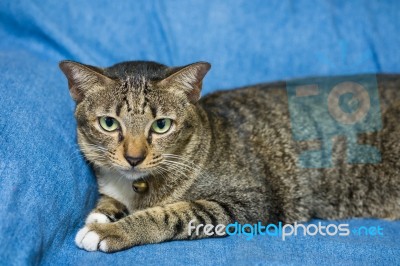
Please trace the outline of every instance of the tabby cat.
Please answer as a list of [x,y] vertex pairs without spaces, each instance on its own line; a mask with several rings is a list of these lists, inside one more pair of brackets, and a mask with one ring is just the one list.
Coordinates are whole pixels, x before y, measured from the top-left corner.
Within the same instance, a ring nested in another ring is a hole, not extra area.
[[169,67],[155,62],[139,61],[123,62],[107,68],[100,68],[69,61],[61,61],[60,67],[68,79],[70,94],[76,102],[75,112],[79,145],[86,159],[93,165],[101,196],[94,210],[88,215],[84,227],[77,233],[75,241],[79,247],[89,251],[113,252],[144,244],[183,239],[194,239],[207,237],[202,231],[197,235],[188,235],[188,224],[228,224],[236,221],[240,223],[290,223],[306,221],[312,218],[337,219],[352,217],[373,217],[391,219],[400,219],[400,75],[377,75],[382,130],[358,134],[358,142],[376,147],[381,152],[381,161],[377,163],[347,163],[346,158],[346,139],[339,136],[333,140],[332,155],[332,167],[299,167],[299,152],[319,146],[318,141],[298,141],[293,138],[289,110],[288,93],[285,82],[272,83],[213,93],[200,99],[203,78],[210,69],[210,63],[200,62],[181,67]]

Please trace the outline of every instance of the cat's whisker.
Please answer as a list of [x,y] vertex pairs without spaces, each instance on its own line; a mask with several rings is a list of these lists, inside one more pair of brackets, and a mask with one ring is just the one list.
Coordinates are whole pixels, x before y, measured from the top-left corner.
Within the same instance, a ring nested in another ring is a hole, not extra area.
[[182,156],[180,156],[172,154],[163,154],[164,157],[167,157],[177,159],[185,162],[189,164],[194,166],[195,167],[199,167],[196,165],[192,162],[186,159]]
[[[183,169],[180,167],[172,165],[165,165],[166,170],[168,170],[168,172],[174,175],[181,175],[186,176],[185,169]],[[162,167],[161,165],[160,167]]]
[[174,160],[168,158],[164,158],[163,162],[167,162],[173,164],[181,166],[185,168],[189,168],[192,169],[196,167],[191,165],[186,164],[186,162]]
[[168,168],[170,168],[175,171],[174,172],[173,174],[177,175],[176,174],[184,176],[186,178],[191,178],[187,175],[197,171],[200,177],[201,176],[202,176],[200,171],[202,170],[199,168],[196,169],[190,166],[180,163],[178,163],[174,161],[165,160],[165,162],[163,163],[167,163],[169,164],[163,164]]
[[160,167],[161,168],[156,168],[154,169],[156,173],[164,179],[166,179],[166,174],[170,173],[167,169]]
[[[165,170],[165,171],[169,173],[174,173],[170,170],[182,170],[177,167],[170,165],[163,165],[161,162],[156,168]],[[171,168],[173,169],[170,169]]]
[[165,160],[165,163],[169,163],[165,165],[168,167],[175,168],[175,170],[190,172],[194,172],[198,169],[194,169],[189,166],[182,164],[177,163],[177,162]]
[[[209,175],[208,174],[204,172],[204,170],[200,167],[189,161],[181,156],[176,155],[172,154],[163,154],[163,156],[165,159],[165,161],[171,163],[180,164],[183,166],[192,170],[197,170],[198,174],[202,176],[203,177],[207,177],[208,179]],[[180,161],[182,162],[177,162],[169,159],[181,160]],[[187,163],[191,165],[189,165],[185,164]]]
[[[177,175],[181,175],[186,178],[190,178],[182,171],[182,169],[176,166],[168,165],[164,165],[165,167],[161,164],[157,166],[158,168],[163,170],[168,174]],[[173,169],[171,169],[167,168],[169,167]],[[173,170],[175,171],[172,171]]]
[[[93,165],[100,163],[104,166],[111,169],[115,169],[115,167],[113,167],[113,164],[109,164],[109,160],[114,161],[113,158],[108,158],[104,155],[107,154],[111,155],[110,154],[110,152],[105,148],[98,145],[96,145],[88,143],[83,143],[79,146],[86,159]],[[109,157],[113,157],[114,156],[109,156]]]

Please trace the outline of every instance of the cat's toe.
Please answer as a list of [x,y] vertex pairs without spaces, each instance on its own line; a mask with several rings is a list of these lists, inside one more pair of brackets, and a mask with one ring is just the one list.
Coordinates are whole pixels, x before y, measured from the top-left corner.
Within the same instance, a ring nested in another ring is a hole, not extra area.
[[76,245],[80,248],[84,248],[83,247],[82,241],[88,232],[89,232],[89,228],[88,227],[84,227],[80,229],[76,235],[75,240]]
[[98,248],[100,240],[100,236],[95,232],[93,231],[91,231],[87,233],[83,239],[82,242],[83,249],[87,250],[88,251],[96,251]]
[[108,252],[109,250],[107,243],[107,242],[106,240],[102,240],[99,245],[99,249],[104,252]]
[[105,215],[101,213],[90,213],[85,222],[86,224],[95,223],[107,223],[111,222],[109,218]]
[[80,229],[77,234],[75,238],[75,242],[78,247],[82,249],[84,249],[88,251],[94,251],[98,250],[100,239],[99,235],[95,232],[90,230],[88,227],[83,227],[85,228]]
[[125,248],[134,246],[130,244],[129,238],[127,238],[125,234],[126,232],[121,229],[117,222],[115,223],[92,223],[87,225],[79,230],[75,238],[75,242],[78,247],[87,251],[92,251],[113,252],[121,250]]
[[90,231],[88,227],[83,227],[77,234],[75,240],[76,245],[79,247],[88,251],[94,251],[98,250],[100,240],[100,236],[94,231]]

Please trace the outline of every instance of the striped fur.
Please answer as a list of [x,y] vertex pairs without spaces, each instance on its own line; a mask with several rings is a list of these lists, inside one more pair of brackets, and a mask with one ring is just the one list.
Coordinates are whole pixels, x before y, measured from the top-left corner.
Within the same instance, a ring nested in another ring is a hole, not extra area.
[[[188,234],[188,223],[193,220],[195,225],[202,224],[255,223],[259,221],[266,223],[306,221],[313,217],[332,219],[352,217],[373,217],[391,219],[400,219],[400,125],[400,76],[378,76],[382,118],[384,127],[380,132],[362,134],[358,141],[378,147],[382,155],[382,164],[349,165],[343,160],[345,140],[341,138],[336,139],[333,155],[334,168],[306,169],[297,167],[298,154],[302,150],[314,147],[315,143],[295,142],[292,138],[285,83],[267,84],[211,94],[199,100],[202,80],[209,69],[209,64],[201,62],[184,67],[174,68],[151,62],[127,62],[101,69],[65,60],[59,65],[68,78],[72,97],[77,103],[75,115],[78,123],[78,141],[84,155],[93,165],[102,195],[96,207],[89,216],[86,225],[77,233],[76,242],[79,247],[92,251],[97,250],[112,252],[144,244],[183,239],[193,239],[207,237],[202,230],[199,235]],[[173,119],[173,126],[166,134],[158,135],[151,132],[150,124],[161,117]],[[119,120],[121,127],[117,132],[103,132],[98,123],[99,116],[110,116]],[[146,157],[139,165],[132,167],[125,158],[127,153],[142,154]],[[132,189],[132,183],[139,180],[145,181],[148,187],[139,194]]]

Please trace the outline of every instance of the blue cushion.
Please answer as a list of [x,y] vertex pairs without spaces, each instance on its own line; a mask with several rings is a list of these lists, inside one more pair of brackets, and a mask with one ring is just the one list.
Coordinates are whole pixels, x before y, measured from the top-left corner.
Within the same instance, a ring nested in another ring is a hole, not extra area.
[[0,175],[1,181],[0,204],[0,263],[29,264],[37,263],[50,264],[139,264],[170,265],[200,263],[205,265],[224,264],[304,264],[365,263],[400,264],[400,251],[398,241],[400,234],[400,223],[369,219],[356,219],[344,221],[353,229],[362,226],[382,226],[384,236],[367,236],[352,234],[346,237],[301,236],[291,237],[284,241],[276,237],[258,236],[251,240],[239,236],[195,241],[180,241],[137,247],[111,255],[98,252],[90,253],[76,248],[73,239],[85,216],[95,204],[97,193],[95,178],[77,149],[73,114],[74,104],[69,95],[66,81],[56,65],[60,59],[72,59],[95,65],[105,66],[124,60],[154,60],[170,65],[181,65],[200,60],[210,61],[213,67],[204,84],[204,93],[261,82],[297,77],[375,72],[400,72],[400,22],[398,15],[399,1],[316,1],[306,0],[289,2],[275,1],[208,1],[132,1],[57,1],[23,2],[11,1],[0,1]]

